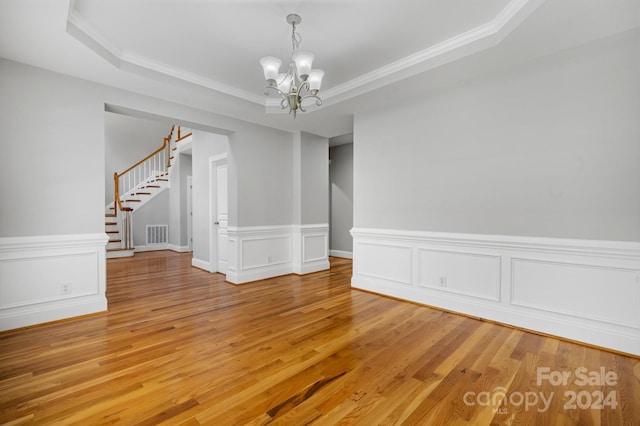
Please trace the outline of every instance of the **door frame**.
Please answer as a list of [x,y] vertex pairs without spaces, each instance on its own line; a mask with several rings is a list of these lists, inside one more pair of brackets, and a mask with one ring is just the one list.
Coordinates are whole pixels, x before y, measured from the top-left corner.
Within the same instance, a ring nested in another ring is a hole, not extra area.
[[193,187],[192,189],[193,181],[193,176],[186,176],[187,186],[186,188],[187,192],[187,227],[188,251],[191,252],[193,251]]
[[209,225],[210,229],[209,238],[209,273],[220,272],[218,269],[219,262],[218,249],[218,226],[215,224],[217,220],[217,169],[218,165],[226,164],[228,167],[227,158],[227,153],[221,154],[209,157]]

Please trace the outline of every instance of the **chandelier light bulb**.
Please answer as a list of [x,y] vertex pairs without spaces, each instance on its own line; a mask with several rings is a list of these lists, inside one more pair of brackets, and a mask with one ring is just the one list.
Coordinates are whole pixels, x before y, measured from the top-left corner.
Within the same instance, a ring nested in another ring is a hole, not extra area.
[[279,71],[281,65],[281,61],[279,58],[271,56],[267,56],[260,59],[260,63],[263,68],[265,79],[269,82],[274,81],[277,79]]
[[292,58],[296,65],[297,71],[299,76],[302,81],[306,81],[312,68],[313,61],[315,57],[314,53],[303,51],[297,51],[293,53]]
[[316,94],[320,89],[323,77],[324,77],[324,70],[314,69],[310,72],[308,80],[309,82],[309,88],[312,94]]

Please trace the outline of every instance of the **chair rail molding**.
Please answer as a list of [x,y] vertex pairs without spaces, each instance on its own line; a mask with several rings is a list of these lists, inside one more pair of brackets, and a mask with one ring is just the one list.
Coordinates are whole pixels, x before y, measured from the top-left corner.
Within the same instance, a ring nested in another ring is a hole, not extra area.
[[640,242],[631,242],[447,233],[381,229],[355,228],[351,231],[354,240],[353,287],[485,319],[640,356]]

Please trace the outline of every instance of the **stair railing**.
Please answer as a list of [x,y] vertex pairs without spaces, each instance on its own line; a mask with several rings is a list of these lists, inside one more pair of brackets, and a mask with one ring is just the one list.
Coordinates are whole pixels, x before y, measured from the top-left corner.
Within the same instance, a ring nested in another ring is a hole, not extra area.
[[119,211],[123,213],[122,229],[123,235],[124,249],[131,249],[133,246],[133,242],[131,226],[131,213],[133,209],[123,204],[122,198],[124,198],[146,181],[166,175],[171,162],[171,149],[175,142],[173,139],[174,125],[171,130],[168,136],[164,138],[162,146],[144,158],[120,173],[114,173],[114,210],[113,217],[117,217]]

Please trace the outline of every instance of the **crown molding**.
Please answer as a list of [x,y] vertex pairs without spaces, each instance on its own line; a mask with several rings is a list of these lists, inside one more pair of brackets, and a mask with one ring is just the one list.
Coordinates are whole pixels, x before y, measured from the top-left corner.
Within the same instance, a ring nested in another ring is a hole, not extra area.
[[[337,103],[385,86],[497,45],[516,27],[546,0],[511,0],[493,20],[423,50],[332,87],[322,92],[323,106],[309,106],[309,112]],[[116,67],[120,69],[157,78],[169,78],[176,82],[192,84],[257,104],[265,107],[267,113],[287,113],[280,106],[280,99],[264,97],[181,69],[121,50],[107,38],[98,32],[77,13],[74,8],[75,1],[71,0],[67,22],[67,32],[90,49]]]
[[266,105],[262,96],[221,83],[181,69],[121,50],[105,37],[88,24],[82,17],[75,12],[72,4],[70,8],[67,20],[67,32],[90,49],[116,67],[120,69],[154,77],[169,77],[175,81],[193,84],[221,93],[261,105]]
[[400,80],[434,68],[499,44],[511,31],[539,7],[546,0],[512,0],[507,5],[493,20],[430,47],[331,88],[323,92],[323,103],[332,104],[382,87]]

